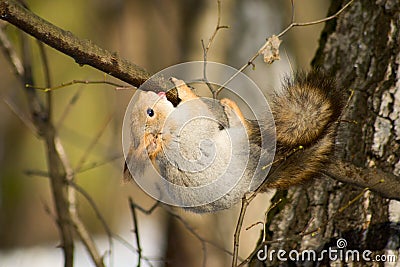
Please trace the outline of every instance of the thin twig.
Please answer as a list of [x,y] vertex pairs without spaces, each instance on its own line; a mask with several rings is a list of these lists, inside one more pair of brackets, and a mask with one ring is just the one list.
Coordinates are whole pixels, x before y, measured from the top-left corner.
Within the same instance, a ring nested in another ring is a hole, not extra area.
[[276,36],[279,38],[282,37],[285,33],[291,29],[291,28],[299,26],[309,26],[318,24],[326,22],[333,19],[337,17],[350,5],[355,1],[353,0],[351,0],[338,11],[334,14],[325,18],[322,19],[309,22],[302,22],[304,23],[297,22],[293,22],[285,29],[280,33]]
[[[39,47],[40,54],[42,61],[45,83],[47,87],[51,87],[51,75],[49,65],[48,57],[43,43],[38,40],[37,39],[37,43]],[[50,91],[46,96],[46,100],[47,104],[46,111],[48,118],[48,120],[52,120],[52,94]]]
[[[248,230],[255,226],[259,224],[265,225],[267,220],[267,216],[270,211],[275,208],[278,204],[282,202],[282,198],[280,198],[280,199],[272,204],[264,214],[264,220],[263,222],[261,221],[256,222],[244,229],[247,230]],[[263,229],[264,235],[263,240],[265,240],[265,227],[263,227]]]
[[106,120],[101,127],[97,134],[89,145],[87,149],[86,149],[78,162],[77,166],[75,168],[75,172],[79,172],[90,154],[90,153],[95,146],[98,142],[100,138],[105,131],[106,128],[109,124],[113,118],[113,114],[110,114]]
[[261,190],[263,190],[263,186],[259,186],[255,191],[244,195],[242,199],[242,204],[239,216],[234,235],[234,248],[232,262],[232,266],[235,267],[237,266],[238,255],[240,239],[240,233],[243,223],[244,218],[247,210],[248,205],[251,203]]
[[141,266],[142,254],[142,250],[140,240],[138,225],[138,221],[136,211],[136,206],[132,203],[134,203],[132,199],[133,198],[129,198],[130,208],[132,216],[134,227],[133,231],[134,231],[136,242],[137,247],[138,259],[137,267],[139,267]]
[[94,200],[86,190],[74,182],[73,181],[68,184],[71,186],[86,199],[94,211],[96,215],[96,216],[101,223],[107,235],[109,244],[109,249],[110,253],[111,253],[113,246],[112,238],[113,234],[104,217],[100,211]]
[[[168,212],[173,215],[176,219],[180,220],[187,230],[193,234],[199,241],[199,242],[203,242],[206,244],[208,244],[214,247],[231,256],[233,256],[233,252],[221,246],[210,240],[208,240],[199,235],[189,223],[183,218],[177,214],[173,212],[169,209],[167,207]],[[239,259],[241,259],[240,256]],[[204,260],[203,263],[204,265]]]
[[[119,88],[123,88],[124,86],[120,84],[113,82],[105,80],[96,80],[92,81],[88,80],[72,80],[72,81],[64,83],[61,83],[60,85],[52,87],[46,86],[47,87],[42,87],[36,86],[29,84],[26,85],[27,88],[31,88],[39,90],[46,92],[50,92],[59,89],[78,84],[94,85],[99,84],[104,84],[113,86]],[[133,88],[135,87],[130,87]]]
[[[291,22],[291,24],[276,36],[279,38],[281,37],[294,27],[304,26],[308,26],[322,23],[333,19],[337,17],[349,6],[354,2],[354,0],[350,0],[349,2],[338,11],[334,14],[323,19],[318,20],[309,22],[305,22],[301,23],[297,22]],[[248,60],[249,61],[245,64],[234,74],[222,85],[217,89],[217,95],[224,89],[226,85],[234,79],[237,75],[245,70],[248,66],[253,65],[254,67],[254,60],[264,51],[267,46],[269,42],[268,41],[263,44],[263,46]],[[292,14],[293,19],[294,18],[294,14]]]
[[[94,211],[96,215],[102,224],[107,233],[109,244],[109,253],[111,254],[112,249],[113,245],[112,240],[112,234],[105,220],[101,214],[94,201],[88,193],[84,189],[80,187],[75,183],[74,178],[75,174],[80,171],[88,155],[104,131],[104,129],[108,124],[112,117],[111,115],[103,126],[92,142],[91,142],[79,161],[75,170],[71,166],[65,152],[60,140],[57,137],[57,145],[59,154],[62,155],[63,162],[66,167],[67,176],[67,180],[70,186],[71,186],[78,192],[83,195],[90,204]],[[73,190],[71,190],[69,194],[69,199],[71,216],[76,232],[77,230],[78,235],[88,251],[92,259],[96,266],[100,267],[104,267],[103,257],[101,257],[95,244],[89,232],[84,224],[81,220],[79,216],[78,212],[76,208],[76,198]]]
[[49,178],[49,173],[47,171],[37,170],[28,170],[24,171],[24,174],[28,176],[34,176],[38,177]]
[[246,231],[249,230],[254,227],[258,225],[262,225],[265,224],[261,221],[258,221],[245,228]]
[[267,235],[267,228],[268,214],[269,214],[271,210],[275,209],[282,201],[284,199],[280,198],[271,205],[270,206],[264,214],[263,232],[263,242],[266,241]]
[[[232,252],[220,246],[212,241],[206,239],[199,235],[195,230],[186,220],[176,213],[169,207],[165,207],[166,211],[176,219],[180,221],[187,230],[197,239],[198,239],[201,244],[203,252],[203,266],[206,266],[207,255],[206,244],[208,244],[232,256],[233,254]],[[129,203],[131,204],[130,205],[144,213],[148,215],[152,213],[161,203],[157,201],[150,209],[145,209],[142,207],[138,205],[133,201]]]
[[[118,153],[119,154],[110,157],[101,161],[97,161],[83,166],[80,168],[79,172],[76,172],[76,174],[85,172],[111,162],[112,161],[117,160],[123,157],[123,156]],[[35,176],[40,177],[49,178],[49,174],[47,171],[39,170],[35,170],[29,169],[23,172],[23,173],[29,176]]]
[[173,213],[172,209],[168,209],[169,213],[175,218],[179,220],[189,232],[199,240],[202,248],[203,253],[202,266],[205,267],[207,262],[207,249],[205,240],[197,233],[189,223],[180,216],[174,212]]
[[97,46],[90,41],[80,39],[70,32],[61,29],[41,18],[25,8],[19,3],[13,0],[0,0],[0,19],[5,20],[57,50],[75,59],[78,64],[83,65],[87,64],[108,74],[124,81],[134,86],[139,87],[144,81],[148,79],[150,75],[142,68],[120,57],[117,53],[113,53]]
[[58,121],[56,124],[55,128],[58,130],[60,129],[64,122],[67,116],[72,108],[75,104],[78,99],[79,99],[81,92],[81,91],[82,90],[78,89],[73,96],[72,96],[67,105],[64,109],[63,112]]
[[[68,205],[68,187],[65,183],[65,168],[56,148],[55,139],[55,132],[51,120],[48,119],[49,111],[45,109],[35,91],[25,88],[25,92],[27,96],[28,100],[29,111],[31,115],[32,122],[39,136],[44,142],[46,146],[46,153],[48,164],[48,170],[52,194],[54,201],[56,213],[57,223],[61,241],[61,245],[64,255],[64,267],[73,267],[74,247],[73,232],[71,226],[71,217]],[[34,84],[31,49],[27,36],[21,35],[22,55],[22,59],[21,63],[23,68],[23,72],[17,72],[18,77],[22,84],[30,83]],[[16,63],[10,63],[13,65]]]
[[[73,181],[69,181],[69,185],[73,188],[85,198],[93,209],[98,219],[101,223],[105,231],[108,238],[109,246],[110,250],[109,248],[110,254],[114,245],[112,239],[114,239],[120,243],[133,252],[139,253],[139,250],[133,247],[130,243],[120,236],[112,232],[106,221],[104,217],[101,213],[94,200],[87,192],[87,191]],[[35,170],[28,170],[24,172],[26,175],[33,176],[49,178],[49,174],[45,171]],[[136,208],[137,208],[146,213],[150,213],[158,206],[158,202],[148,210],[141,208],[135,204],[131,204]],[[141,258],[148,263],[149,266],[154,266],[150,263],[151,259],[141,254]],[[154,259],[158,261],[161,259]]]
[[212,94],[214,99],[216,98],[216,91],[208,80],[207,75],[207,51],[204,43],[202,39],[201,42],[203,50],[203,80],[206,84],[208,88]]
[[236,267],[237,265],[238,258],[239,244],[240,234],[247,208],[250,202],[253,198],[249,201],[245,194],[242,199],[242,203],[240,213],[236,227],[234,235],[234,246],[232,263],[232,267]]
[[109,163],[113,161],[117,160],[123,157],[124,156],[119,153],[118,154],[111,156],[103,160],[94,162],[84,165],[81,166],[79,170],[75,173],[82,173],[98,167]]
[[[115,234],[114,233],[113,238],[129,250],[134,253],[136,253],[139,251],[134,247],[130,244],[130,243],[120,236]],[[154,258],[147,257],[143,255],[142,254],[142,259],[147,262],[150,267],[153,267],[153,264],[150,262],[153,261],[165,261],[164,259]]]
[[[207,243],[208,244],[226,253],[231,256],[234,254],[230,251],[225,248],[224,248],[212,241],[204,238],[197,234],[193,227],[180,216],[174,212],[168,207],[166,207],[167,212],[169,213],[175,218],[182,222],[186,229],[190,232],[201,242]],[[160,206],[161,203],[158,200],[155,204],[148,209],[146,209],[138,205],[134,202],[131,203],[135,208],[139,210],[143,213],[147,215],[150,215],[156,208]],[[238,258],[242,260],[240,257]]]
[[219,0],[217,2],[217,8],[218,12],[217,19],[217,23],[212,35],[211,36],[208,41],[207,45],[206,47],[203,40],[201,40],[201,41],[203,52],[203,79],[213,96],[213,98],[217,98],[216,91],[209,82],[207,78],[207,61],[208,53],[210,49],[219,30],[229,28],[228,26],[220,24],[221,20],[221,1]]
[[78,217],[77,213],[73,212],[75,213],[71,213],[71,215],[73,223],[75,230],[79,237],[89,254],[95,265],[95,266],[100,267],[104,267],[103,257],[99,254],[97,247],[92,237],[89,233],[81,219]]
[[147,215],[150,215],[156,208],[160,206],[161,202],[157,201],[156,200],[155,204],[148,209],[146,209],[138,205],[135,202],[131,201],[133,202],[129,205],[133,205],[136,209],[140,210],[143,213]]
[[5,56],[11,64],[17,77],[22,78],[24,75],[24,70],[23,65],[12,45],[4,31],[5,25],[4,23],[1,23],[0,28],[0,44]]
[[[262,189],[263,191],[263,186],[261,185],[253,192],[247,197],[247,195],[244,195],[242,199],[242,204],[239,216],[234,235],[234,250],[233,254],[232,267],[236,267],[237,265],[239,246],[240,237],[240,233],[242,226],[243,222],[247,209],[248,206],[251,202],[258,194]],[[286,159],[292,156],[297,152],[304,148],[300,145],[299,147],[289,152],[286,156],[279,160],[273,163],[277,163],[281,160]],[[267,178],[266,179],[274,175],[275,171],[279,169],[279,165],[274,171],[270,172]],[[267,212],[276,207],[276,206],[283,200],[279,199],[276,204],[273,205]],[[243,266],[243,263],[244,262],[249,259],[249,257],[244,261],[238,266]],[[264,227],[264,239],[265,237],[265,225]]]
[[[4,33],[5,24],[1,22],[0,29],[0,46],[6,58],[12,67],[18,79],[23,83],[24,83],[25,72],[24,68],[23,63],[17,54],[5,32]],[[33,122],[15,105],[13,101],[8,98],[5,98],[4,101],[9,107],[26,126],[33,132],[35,136],[39,135],[37,130]]]
[[94,264],[98,267],[104,267],[104,263],[102,258],[99,253],[96,245],[92,237],[84,224],[79,216],[77,209],[76,202],[76,194],[75,196],[76,184],[74,190],[70,187],[75,183],[74,180],[75,174],[73,169],[70,163],[64,148],[58,136],[55,136],[55,140],[56,150],[62,162],[66,172],[67,189],[68,199],[68,207],[71,218],[71,222],[75,230],[79,237],[89,254]]
[[[129,201],[130,207],[133,218],[135,235],[136,237],[136,241],[138,248],[135,250],[138,254],[139,259],[138,262],[138,266],[140,266],[141,260],[142,259],[148,259],[149,258],[145,258],[142,254],[142,249],[140,245],[140,241],[138,229],[136,213],[136,209],[147,215],[150,215],[156,208],[160,206],[161,202],[158,201],[152,206],[148,209],[146,209],[136,204],[130,196]],[[129,244],[128,241],[127,244]]]
[[294,0],[291,0],[291,22],[292,24],[295,20],[295,7]]
[[20,109],[12,100],[7,97],[6,96],[3,100],[4,102],[10,109],[23,123],[37,138],[39,135],[35,126],[31,120],[23,113]]
[[224,29],[226,29],[230,27],[226,25],[221,25],[220,20],[221,22],[221,2],[222,1],[218,0],[217,3],[218,14],[217,23],[214,31],[212,35],[209,39],[206,49],[205,50],[207,54],[219,30]]

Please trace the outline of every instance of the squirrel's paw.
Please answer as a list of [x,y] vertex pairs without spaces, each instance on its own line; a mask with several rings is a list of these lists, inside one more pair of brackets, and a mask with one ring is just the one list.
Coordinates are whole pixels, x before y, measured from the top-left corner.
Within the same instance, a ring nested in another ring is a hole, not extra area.
[[146,133],[143,138],[144,138],[144,146],[147,151],[148,154],[150,159],[153,160],[155,159],[159,152],[160,153],[162,150],[162,142],[161,137],[159,134],[155,135],[150,133]]

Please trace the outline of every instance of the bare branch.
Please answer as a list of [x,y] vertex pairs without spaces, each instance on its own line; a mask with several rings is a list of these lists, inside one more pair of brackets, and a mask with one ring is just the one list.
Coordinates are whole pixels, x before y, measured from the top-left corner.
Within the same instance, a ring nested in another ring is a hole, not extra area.
[[344,183],[355,185],[359,187],[366,188],[374,192],[375,192],[383,197],[396,200],[400,200],[400,177],[396,176],[395,175],[378,169],[368,168],[364,168],[358,167],[350,163],[341,161],[336,159],[330,162],[321,172],[326,175]]
[[89,145],[87,149],[86,149],[84,153],[81,157],[75,169],[75,172],[79,172],[81,169],[84,163],[86,162],[87,158],[94,147],[98,142],[100,138],[105,131],[106,128],[109,124],[113,118],[113,117],[112,113],[103,124],[95,137]]
[[104,267],[103,259],[98,252],[98,250],[92,238],[92,237],[87,230],[86,227],[82,221],[78,216],[77,213],[72,213],[72,217],[74,226],[77,233],[80,239],[84,245],[86,249],[90,255],[96,267]]
[[[334,14],[326,18],[314,21],[301,23],[292,21],[290,25],[281,32],[280,33],[276,35],[279,39],[281,37],[287,32],[294,27],[299,26],[308,26],[322,23],[333,19],[337,17],[355,1],[351,0],[337,12]],[[251,65],[254,66],[254,62],[257,57],[262,54],[265,49],[266,49],[269,44],[270,46],[270,38],[267,38],[267,40],[261,48],[251,57],[247,63],[242,66],[239,70],[222,85],[219,87],[216,94],[218,95],[225,87],[228,83],[234,79],[239,73],[244,71],[248,67]],[[294,17],[294,6],[292,9],[292,20]]]
[[129,205],[133,206],[139,210],[143,213],[147,215],[150,215],[156,208],[160,206],[161,202],[157,201],[150,208],[146,210],[146,209],[138,205],[134,202],[133,201],[129,203],[131,204]]
[[234,247],[232,263],[232,267],[236,267],[238,258],[239,244],[240,233],[242,228],[243,222],[249,203],[250,203],[245,195],[242,199],[242,204],[241,208],[240,213],[236,227],[234,235]]
[[168,209],[169,213],[170,214],[182,223],[187,230],[194,236],[199,240],[202,248],[203,253],[202,266],[205,267],[207,262],[207,251],[206,242],[203,237],[200,236],[190,224],[179,215],[174,212],[173,211],[172,209]]
[[23,77],[24,75],[24,69],[21,61],[16,52],[13,48],[8,38],[4,32],[5,27],[4,23],[1,23],[0,28],[0,44],[3,51],[8,60],[11,64],[15,72],[18,77]]
[[209,82],[207,78],[207,61],[208,53],[210,49],[219,30],[229,28],[228,26],[222,25],[220,24],[221,18],[221,1],[219,0],[217,2],[217,6],[218,14],[217,23],[213,33],[208,42],[207,47],[202,39],[201,42],[203,50],[203,78],[210,91],[213,95],[214,98],[218,97],[217,96],[217,92],[212,86]]
[[69,191],[68,187],[65,183],[65,176],[66,178],[65,168],[56,148],[54,131],[51,127],[46,133],[46,140],[49,173],[52,191],[57,213],[57,222],[63,244],[62,244],[64,252],[64,267],[73,267],[73,258],[74,248],[73,233],[71,225],[72,221],[69,206]]
[[[165,206],[166,211],[170,214],[176,219],[180,221],[189,232],[197,239],[201,242],[203,248],[206,253],[206,249],[205,244],[208,244],[222,251],[227,254],[232,256],[233,254],[232,252],[217,244],[210,240],[208,240],[199,235],[191,225],[183,218],[172,210],[172,208]],[[155,209],[155,208],[159,207],[161,203],[157,201],[150,209],[146,209],[140,206],[133,201],[129,203],[132,206],[136,209],[140,210],[143,214],[150,215]],[[206,254],[204,254],[203,257],[203,265],[204,265],[206,261]],[[242,260],[240,257],[238,259]]]
[[228,27],[230,26],[223,25],[222,26],[220,22],[221,20],[221,2],[222,1],[218,0],[217,3],[218,14],[217,23],[214,31],[212,35],[209,39],[208,43],[204,50],[205,50],[205,57],[206,57],[209,50],[219,30],[224,29],[230,28]]
[[[285,29],[280,33],[276,36],[278,37],[281,37],[288,31],[292,28],[298,26],[307,26],[319,24],[333,19],[340,15],[344,10],[354,2],[354,0],[351,0],[338,11],[334,14],[325,18],[319,20],[308,22],[301,23],[299,22],[293,22]],[[294,15],[293,16],[294,18]]]
[[0,0],[0,19],[7,21],[22,30],[57,50],[73,58],[79,65],[89,65],[108,74],[126,82],[134,86],[139,87],[145,80],[149,78],[149,74],[142,68],[126,60],[119,57],[116,53],[112,53],[99,47],[88,40],[84,40],[80,39],[68,31],[63,30],[34,14],[15,1],[11,0]]
[[103,160],[94,162],[81,166],[81,167],[77,173],[81,173],[95,168],[109,163],[113,161],[117,160],[123,157],[124,156],[119,153],[112,155]]
[[[136,248],[133,247],[130,243],[120,236],[115,234],[114,233],[113,238],[125,247],[132,252],[136,253],[138,252]],[[160,258],[152,258],[146,257],[142,255],[142,259],[147,262],[147,264],[151,267],[155,266],[151,263],[152,260],[157,261],[165,261],[164,259]]]
[[[29,110],[31,117],[31,123],[27,125],[33,125],[35,133],[45,141],[48,170],[48,174],[50,178],[51,189],[55,205],[57,217],[56,221],[61,239],[61,244],[64,254],[64,267],[73,267],[74,247],[73,233],[71,225],[71,216],[69,210],[68,198],[69,192],[68,187],[65,182],[66,176],[65,167],[57,150],[55,139],[56,136],[54,128],[49,117],[49,111],[44,108],[35,91],[31,89],[25,88],[25,92],[28,99]],[[22,36],[22,54],[21,59],[22,71],[18,69],[15,57],[7,57],[16,70],[17,78],[24,84],[29,83],[34,84],[31,62],[31,48],[26,36]]]
[[29,169],[25,171],[24,170],[24,174],[28,176],[34,176],[38,177],[49,178],[49,173],[45,171],[39,170],[33,170]]
[[74,227],[76,232],[90,255],[94,263],[98,267],[104,267],[103,259],[102,259],[94,242],[86,227],[79,217],[76,205],[76,199],[75,190],[72,190],[70,185],[74,183],[74,178],[75,174],[73,169],[70,163],[60,140],[58,136],[54,136],[56,150],[54,154],[59,156],[66,174],[65,174],[67,185],[66,183],[67,197],[68,210],[70,215],[70,224]]
[[3,100],[8,107],[9,107],[11,111],[15,113],[15,114],[24,124],[35,136],[39,136],[37,130],[32,122],[28,116],[18,107],[17,106],[12,100],[7,97],[3,99]]
[[[37,39],[37,43],[39,48],[40,55],[42,62],[42,67],[43,69],[46,86],[51,87],[51,75],[50,71],[48,58],[46,50],[43,43],[38,40]],[[46,112],[49,120],[53,119],[52,118],[52,93],[48,93],[46,96],[46,103],[47,101]]]
[[[112,240],[113,234],[105,219],[101,213],[92,197],[81,187],[74,182],[73,181],[68,184],[71,186],[78,192],[87,200],[94,211],[96,215],[96,216],[103,226],[104,229],[108,238],[109,246],[109,252],[110,254],[113,246],[113,242]],[[93,250],[97,250],[96,246],[91,248]],[[98,266],[97,263],[96,266]]]
[[134,230],[136,241],[138,257],[138,260],[137,267],[139,267],[141,266],[142,254],[142,250],[140,240],[138,225],[138,221],[136,211],[136,206],[135,206],[133,201],[132,198],[129,198],[130,208],[132,216],[132,218],[134,226]]
[[[114,86],[118,88],[120,88],[124,87],[123,85],[119,84],[109,81],[103,80],[104,81],[99,81],[79,80],[74,80],[69,82],[60,84],[60,85],[52,87],[41,87],[28,84],[27,83],[26,87],[41,90],[47,92],[52,91],[66,87],[77,84],[106,84]],[[129,89],[132,89],[136,87],[133,87]]]
[[75,92],[75,93],[71,98],[68,103],[58,121],[55,125],[55,127],[58,131],[63,124],[72,107],[74,106],[76,102],[79,98],[81,93],[81,90],[79,90]]

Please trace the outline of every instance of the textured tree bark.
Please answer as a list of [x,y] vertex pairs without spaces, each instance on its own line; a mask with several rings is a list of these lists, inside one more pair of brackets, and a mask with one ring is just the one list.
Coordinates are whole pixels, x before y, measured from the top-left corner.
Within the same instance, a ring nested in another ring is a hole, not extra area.
[[[354,90],[354,94],[344,115],[337,138],[336,157],[362,167],[376,168],[399,176],[400,170],[400,44],[400,2],[396,0],[380,1],[356,1],[337,19],[327,23],[321,36],[319,49],[312,64],[336,75],[338,83],[348,90]],[[347,242],[346,249],[371,250],[372,256],[390,254],[389,249],[399,250],[399,224],[390,223],[388,209],[389,201],[374,193],[342,183],[322,175],[315,178],[313,182],[304,186],[290,189],[285,197],[288,201],[286,205],[279,204],[271,211],[275,214],[267,223],[268,231],[267,240],[283,240],[282,242],[268,243],[268,251],[283,249],[288,252],[292,249],[299,251],[310,249],[320,252],[324,249],[337,247],[337,239],[344,238]],[[304,266],[329,265],[333,262],[326,256],[322,262],[278,261],[276,256],[263,262],[257,261],[256,252],[249,266],[286,266],[299,265]],[[331,1],[330,15],[342,7],[347,1]],[[354,261],[352,266],[371,266],[372,262],[365,262],[361,261]],[[344,121],[356,121],[356,123]]]

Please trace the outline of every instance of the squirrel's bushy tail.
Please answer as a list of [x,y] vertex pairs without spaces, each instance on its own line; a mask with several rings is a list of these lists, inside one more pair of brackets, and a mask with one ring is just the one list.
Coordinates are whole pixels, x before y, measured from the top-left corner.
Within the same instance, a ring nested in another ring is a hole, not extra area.
[[306,74],[304,73],[298,73],[292,78],[286,78],[283,87],[283,91],[274,97],[272,105],[272,110],[276,126],[276,133],[278,142],[289,147],[297,146],[301,145],[306,146],[311,144],[325,135],[331,124],[336,122],[342,112],[343,106],[343,93],[338,90],[333,79],[317,70],[314,70]]
[[[318,70],[314,70],[308,73],[296,73],[293,78],[286,78],[283,87],[283,91],[275,95],[272,102],[271,107],[275,122],[277,145],[277,153],[276,158],[278,163],[271,170],[270,176],[267,180],[268,187],[285,188],[291,185],[300,183],[309,179],[317,173],[328,160],[334,147],[337,124],[343,109],[345,101],[343,91],[338,89],[334,79]],[[298,150],[295,154],[292,152]]]

